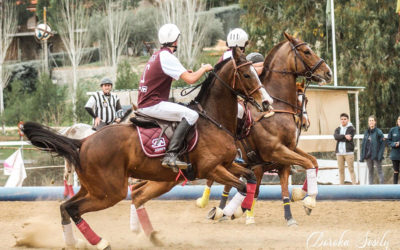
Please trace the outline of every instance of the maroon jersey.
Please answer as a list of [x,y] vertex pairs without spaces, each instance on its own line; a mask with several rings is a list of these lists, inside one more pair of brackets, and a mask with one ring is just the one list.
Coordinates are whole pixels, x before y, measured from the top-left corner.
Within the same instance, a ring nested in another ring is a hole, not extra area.
[[161,102],[162,101],[168,101],[171,85],[173,79],[179,79],[180,75],[187,70],[181,65],[178,59],[174,56],[168,48],[163,48],[153,54],[146,65],[145,69],[141,77],[139,88],[138,103],[138,108],[143,108],[152,106]]

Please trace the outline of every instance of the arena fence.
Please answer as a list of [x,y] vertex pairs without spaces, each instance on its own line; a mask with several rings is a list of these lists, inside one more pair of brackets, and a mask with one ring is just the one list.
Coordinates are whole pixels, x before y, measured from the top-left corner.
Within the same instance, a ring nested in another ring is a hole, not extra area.
[[[371,185],[367,186],[351,185],[319,185],[319,193],[316,200],[399,200],[400,198],[399,185]],[[28,201],[51,200],[63,200],[63,187],[28,187],[8,188],[0,187],[0,201]],[[162,200],[194,200],[201,197],[204,189],[204,185],[191,185],[189,186],[177,186],[167,193],[158,198]],[[258,200],[281,200],[281,187],[277,185],[262,185],[260,188],[260,192]],[[223,186],[221,185],[211,187],[210,199],[219,199],[223,190]],[[127,199],[130,199],[130,191],[127,190]],[[75,186],[74,191],[77,192],[80,188]],[[301,187],[299,186],[290,186],[289,189],[291,191],[293,187]],[[232,190],[231,195],[235,194],[237,190]]]

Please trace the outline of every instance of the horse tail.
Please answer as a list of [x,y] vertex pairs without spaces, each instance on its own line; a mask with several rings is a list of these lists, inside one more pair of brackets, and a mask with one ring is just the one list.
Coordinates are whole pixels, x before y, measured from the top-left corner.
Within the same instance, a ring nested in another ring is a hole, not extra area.
[[22,131],[29,140],[31,144],[45,151],[49,151],[54,153],[59,156],[63,157],[71,163],[78,169],[81,169],[80,163],[79,150],[82,144],[82,140],[71,139],[60,134],[56,132],[50,128],[34,122],[25,122],[21,128]]

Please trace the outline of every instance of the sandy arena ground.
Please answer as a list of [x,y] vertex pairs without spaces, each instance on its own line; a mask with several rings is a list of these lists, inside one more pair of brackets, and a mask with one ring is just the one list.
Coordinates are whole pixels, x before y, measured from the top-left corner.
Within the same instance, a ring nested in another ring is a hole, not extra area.
[[[287,227],[283,216],[282,201],[260,201],[256,203],[256,225],[244,225],[245,217],[234,221],[215,222],[205,219],[206,213],[217,201],[211,201],[207,208],[203,209],[196,208],[193,201],[151,201],[146,206],[155,229],[159,231],[158,237],[164,242],[164,247],[154,247],[142,233],[138,235],[131,233],[129,229],[129,201],[124,201],[111,208],[97,212],[87,214],[83,216],[95,231],[110,242],[113,249],[308,249],[400,249],[400,201],[360,202],[340,201],[336,202],[320,201],[310,216],[306,216],[300,202],[291,205],[293,215],[298,223],[297,227]],[[53,201],[46,202],[0,202],[0,249],[16,248],[21,249],[64,249],[59,210],[59,202]],[[75,237],[84,239],[74,225]],[[18,241],[20,246],[15,246]]]

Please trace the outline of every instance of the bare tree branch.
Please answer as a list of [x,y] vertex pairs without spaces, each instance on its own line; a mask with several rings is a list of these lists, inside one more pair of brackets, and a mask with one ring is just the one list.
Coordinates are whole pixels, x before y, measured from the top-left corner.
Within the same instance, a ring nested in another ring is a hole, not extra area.
[[87,42],[89,33],[88,31],[89,19],[89,14],[87,8],[84,8],[83,1],[75,0],[61,0],[59,11],[56,16],[55,21],[56,28],[59,33],[65,47],[73,69],[73,77],[72,92],[72,97],[74,120],[76,123],[76,102],[77,80],[77,69],[82,59],[83,49]]
[[10,44],[12,43],[13,38],[12,34],[15,34],[17,30],[16,8],[14,4],[15,1],[6,0],[0,2],[0,114],[2,115],[4,111],[4,103],[3,90],[7,85],[10,79],[11,73],[4,65],[4,64]]
[[107,21],[105,25],[105,32],[107,48],[108,61],[113,69],[113,74],[112,78],[116,79],[117,66],[122,52],[126,45],[129,37],[128,20],[129,11],[126,10],[127,2],[126,0],[119,1],[113,0],[105,0],[106,11],[107,17]]
[[166,23],[175,23],[181,31],[181,35],[179,40],[178,55],[184,62],[186,62],[188,67],[193,67],[196,59],[204,45],[205,38],[207,29],[207,25],[200,25],[202,18],[206,18],[204,12],[206,5],[205,0],[166,0],[158,2],[161,15],[161,19],[159,19],[159,26]]

